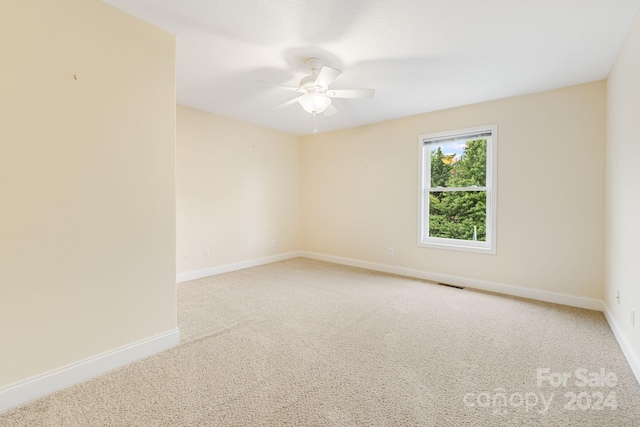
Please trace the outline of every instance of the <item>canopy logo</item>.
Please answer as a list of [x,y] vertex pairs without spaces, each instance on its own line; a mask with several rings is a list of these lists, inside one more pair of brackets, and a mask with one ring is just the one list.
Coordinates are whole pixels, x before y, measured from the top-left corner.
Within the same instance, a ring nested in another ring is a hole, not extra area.
[[[581,410],[614,410],[618,408],[616,396],[616,391],[610,390],[618,385],[618,375],[603,368],[598,371],[590,371],[584,368],[579,368],[570,372],[551,372],[551,368],[538,368],[536,372],[536,387],[551,387],[555,389],[559,388],[578,387],[578,391],[568,390],[556,399],[556,408],[564,410],[574,411]],[[548,393],[528,391],[516,391],[509,394],[505,388],[499,387],[492,391],[477,393],[467,393],[463,398],[463,404],[468,407],[480,407],[492,409],[495,415],[506,415],[511,410],[523,410],[527,413],[534,411],[538,413],[547,413],[551,408],[556,396],[555,392]]]

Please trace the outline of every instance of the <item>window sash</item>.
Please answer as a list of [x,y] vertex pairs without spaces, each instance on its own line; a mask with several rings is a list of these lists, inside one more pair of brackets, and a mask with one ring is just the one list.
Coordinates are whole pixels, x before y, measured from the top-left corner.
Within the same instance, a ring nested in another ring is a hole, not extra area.
[[[491,199],[490,192],[486,190],[479,190],[476,192],[484,192],[484,200],[486,205],[484,222],[485,232],[485,240],[474,240],[459,238],[451,238],[435,236],[431,236],[430,218],[432,213],[430,209],[425,209],[424,214],[423,243],[434,242],[442,244],[447,244],[457,246],[473,246],[481,248],[487,247],[490,242],[490,237],[489,233],[490,229],[489,220],[489,215],[491,211],[490,206],[490,201]],[[425,192],[425,206],[429,207],[431,202],[428,195],[434,192]],[[438,193],[445,193],[444,192],[436,192]]]

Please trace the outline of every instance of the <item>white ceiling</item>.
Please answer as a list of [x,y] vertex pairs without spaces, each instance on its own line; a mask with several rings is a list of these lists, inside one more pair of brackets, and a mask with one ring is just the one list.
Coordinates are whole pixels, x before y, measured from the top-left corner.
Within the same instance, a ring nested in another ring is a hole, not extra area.
[[309,73],[303,62],[308,57],[319,57],[324,64],[343,70],[331,89],[373,88],[377,91],[374,100],[335,99],[334,104],[340,113],[330,117],[318,116],[318,127],[321,132],[368,124],[441,109],[605,79],[640,8],[639,0],[272,0],[105,0],[103,1],[177,35],[177,102],[181,104],[300,135],[309,134],[313,131],[312,117],[297,104],[281,109],[272,108],[298,94],[257,83],[262,80],[272,83],[297,86],[300,79]]

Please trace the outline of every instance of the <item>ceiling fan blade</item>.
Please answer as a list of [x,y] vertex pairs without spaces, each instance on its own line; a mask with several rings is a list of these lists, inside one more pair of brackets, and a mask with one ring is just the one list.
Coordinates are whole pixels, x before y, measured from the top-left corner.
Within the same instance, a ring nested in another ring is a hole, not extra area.
[[278,109],[286,107],[295,103],[298,102],[298,101],[301,96],[299,96],[281,104],[275,107],[274,108],[274,109]]
[[323,113],[326,117],[329,117],[339,112],[331,103],[325,110]]
[[326,88],[340,75],[342,71],[331,67],[323,66],[320,70],[317,77],[316,76],[315,84]]
[[257,82],[268,86],[269,86],[287,90],[293,91],[297,91],[300,89],[297,87],[295,87],[283,85],[280,85],[269,83],[261,80]]
[[358,98],[360,99],[373,98],[375,93],[375,89],[354,89],[350,90],[330,90],[326,92],[326,95],[333,98]]

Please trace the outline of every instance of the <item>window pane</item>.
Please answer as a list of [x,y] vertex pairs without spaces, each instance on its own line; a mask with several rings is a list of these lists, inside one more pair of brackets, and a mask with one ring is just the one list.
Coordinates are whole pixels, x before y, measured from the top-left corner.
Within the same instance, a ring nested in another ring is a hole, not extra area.
[[438,187],[453,187],[486,186],[486,165],[487,139],[485,139],[464,140],[428,145],[430,154],[431,178],[430,186],[433,188]]
[[458,191],[454,192],[429,192],[429,225],[428,236],[433,237],[455,239],[471,241],[486,241],[486,191]]

